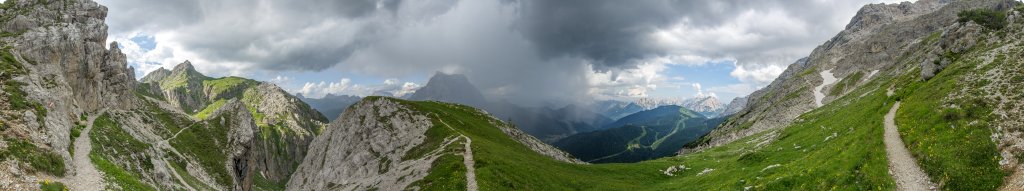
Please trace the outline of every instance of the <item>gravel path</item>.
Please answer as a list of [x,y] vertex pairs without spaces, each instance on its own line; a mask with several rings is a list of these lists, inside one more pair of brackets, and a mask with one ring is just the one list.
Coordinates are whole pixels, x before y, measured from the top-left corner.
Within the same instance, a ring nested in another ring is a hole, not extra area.
[[475,175],[475,161],[473,156],[473,152],[471,146],[472,140],[468,137],[461,135],[466,140],[465,145],[464,164],[467,169],[466,173],[467,181],[467,190],[472,191],[477,191],[478,187]]
[[86,128],[82,130],[79,137],[74,142],[74,155],[72,159],[72,162],[74,166],[74,176],[68,178],[66,182],[70,190],[103,190],[105,187],[102,177],[105,177],[102,173],[98,171],[89,158],[89,154],[92,149],[90,134],[94,122],[97,117],[103,114],[106,110],[104,109],[93,115],[88,117]]
[[479,190],[475,174],[475,159],[474,159],[471,145],[472,141],[471,139],[463,134],[458,132],[447,123],[443,121],[440,117],[435,114],[438,120],[448,128],[454,132],[459,133],[459,137],[464,138],[466,141],[464,145],[465,149],[463,156],[464,156],[464,164],[467,170],[466,173],[467,191],[477,191]]
[[906,148],[897,130],[895,123],[895,114],[900,106],[900,102],[897,102],[886,115],[884,119],[884,142],[886,146],[886,150],[889,166],[889,172],[893,177],[896,182],[896,190],[906,191],[929,190],[935,190],[936,186],[923,171],[918,165],[913,157]]
[[[176,138],[179,134],[193,126],[191,124],[189,127],[183,128],[176,133],[170,138],[158,142],[158,145],[169,150],[174,154],[180,157],[185,157],[180,153],[173,147],[169,144],[169,140]],[[168,163],[168,167],[173,176],[188,190],[197,190],[187,183],[181,175],[172,167]],[[162,159],[165,161],[171,162],[165,158]],[[186,167],[181,167],[184,168]]]

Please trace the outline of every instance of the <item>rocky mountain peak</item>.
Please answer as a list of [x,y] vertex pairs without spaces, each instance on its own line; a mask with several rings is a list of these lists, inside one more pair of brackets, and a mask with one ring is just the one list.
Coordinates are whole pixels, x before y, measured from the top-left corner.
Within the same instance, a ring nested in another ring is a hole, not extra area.
[[162,67],[159,68],[145,75],[141,80],[142,83],[158,82],[169,76],[172,72]]
[[716,116],[720,113],[725,109],[725,105],[718,100],[717,96],[707,95],[700,96],[685,100],[682,104],[682,107],[689,109],[708,116]]
[[184,74],[192,76],[205,76],[197,71],[195,69],[193,65],[190,61],[187,60],[175,66],[172,71],[172,77],[174,73],[175,74]]
[[847,30],[857,30],[871,27],[878,26],[911,17],[930,12],[949,4],[953,0],[921,0],[913,3],[909,2],[886,4],[883,3],[866,5],[860,9],[856,15],[852,18],[850,23],[846,27]]
[[436,74],[429,79],[427,84],[413,94],[410,98],[412,100],[431,100],[464,104],[479,107],[486,105],[486,100],[480,91],[469,81],[467,77],[461,74],[446,74],[438,71]]

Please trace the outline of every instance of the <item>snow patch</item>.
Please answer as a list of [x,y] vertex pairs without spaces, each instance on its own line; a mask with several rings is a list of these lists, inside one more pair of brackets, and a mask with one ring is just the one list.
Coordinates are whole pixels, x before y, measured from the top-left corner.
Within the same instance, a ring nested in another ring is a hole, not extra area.
[[823,105],[822,102],[825,97],[825,95],[822,91],[823,87],[827,85],[835,83],[838,80],[831,71],[832,70],[825,70],[819,73],[823,79],[823,83],[815,88],[814,94],[817,107],[821,107]]
[[866,79],[869,79],[879,72],[879,70],[875,70],[871,71],[869,75],[868,75]]

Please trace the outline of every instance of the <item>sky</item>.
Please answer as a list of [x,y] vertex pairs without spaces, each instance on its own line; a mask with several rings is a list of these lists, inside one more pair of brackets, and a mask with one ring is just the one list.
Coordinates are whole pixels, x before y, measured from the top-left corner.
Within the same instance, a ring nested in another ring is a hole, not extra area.
[[603,0],[289,0],[96,0],[108,8],[109,41],[119,42],[139,77],[160,67],[170,68],[189,59],[199,71],[211,76],[240,76],[274,83],[291,92],[313,97],[335,94],[367,96],[383,92],[396,95],[407,94],[424,85],[435,72],[464,74],[490,99],[530,104],[600,100],[631,100],[639,98],[684,98],[702,95],[714,95],[725,101],[748,94],[768,84],[791,64],[842,30],[861,6],[870,3],[893,3],[893,0],[717,0],[697,1],[653,0],[637,1]]

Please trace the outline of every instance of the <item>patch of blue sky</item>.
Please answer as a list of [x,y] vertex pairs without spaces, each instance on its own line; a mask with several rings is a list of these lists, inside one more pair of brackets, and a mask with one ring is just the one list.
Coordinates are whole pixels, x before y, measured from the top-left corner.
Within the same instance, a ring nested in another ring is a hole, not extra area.
[[740,80],[729,75],[736,67],[734,61],[728,60],[714,61],[698,65],[689,65],[683,64],[671,65],[661,74],[668,79],[668,88],[663,85],[650,94],[654,97],[683,98],[689,98],[696,95],[698,90],[691,85],[697,83],[701,85],[703,93],[714,93],[722,100],[727,101],[739,96],[746,96],[741,93],[712,91],[710,89],[717,87],[724,87],[737,84],[743,84]]
[[152,36],[139,34],[134,37],[133,36],[130,40],[139,45],[142,50],[145,51],[149,51],[155,49],[157,42],[156,42],[154,37]]

